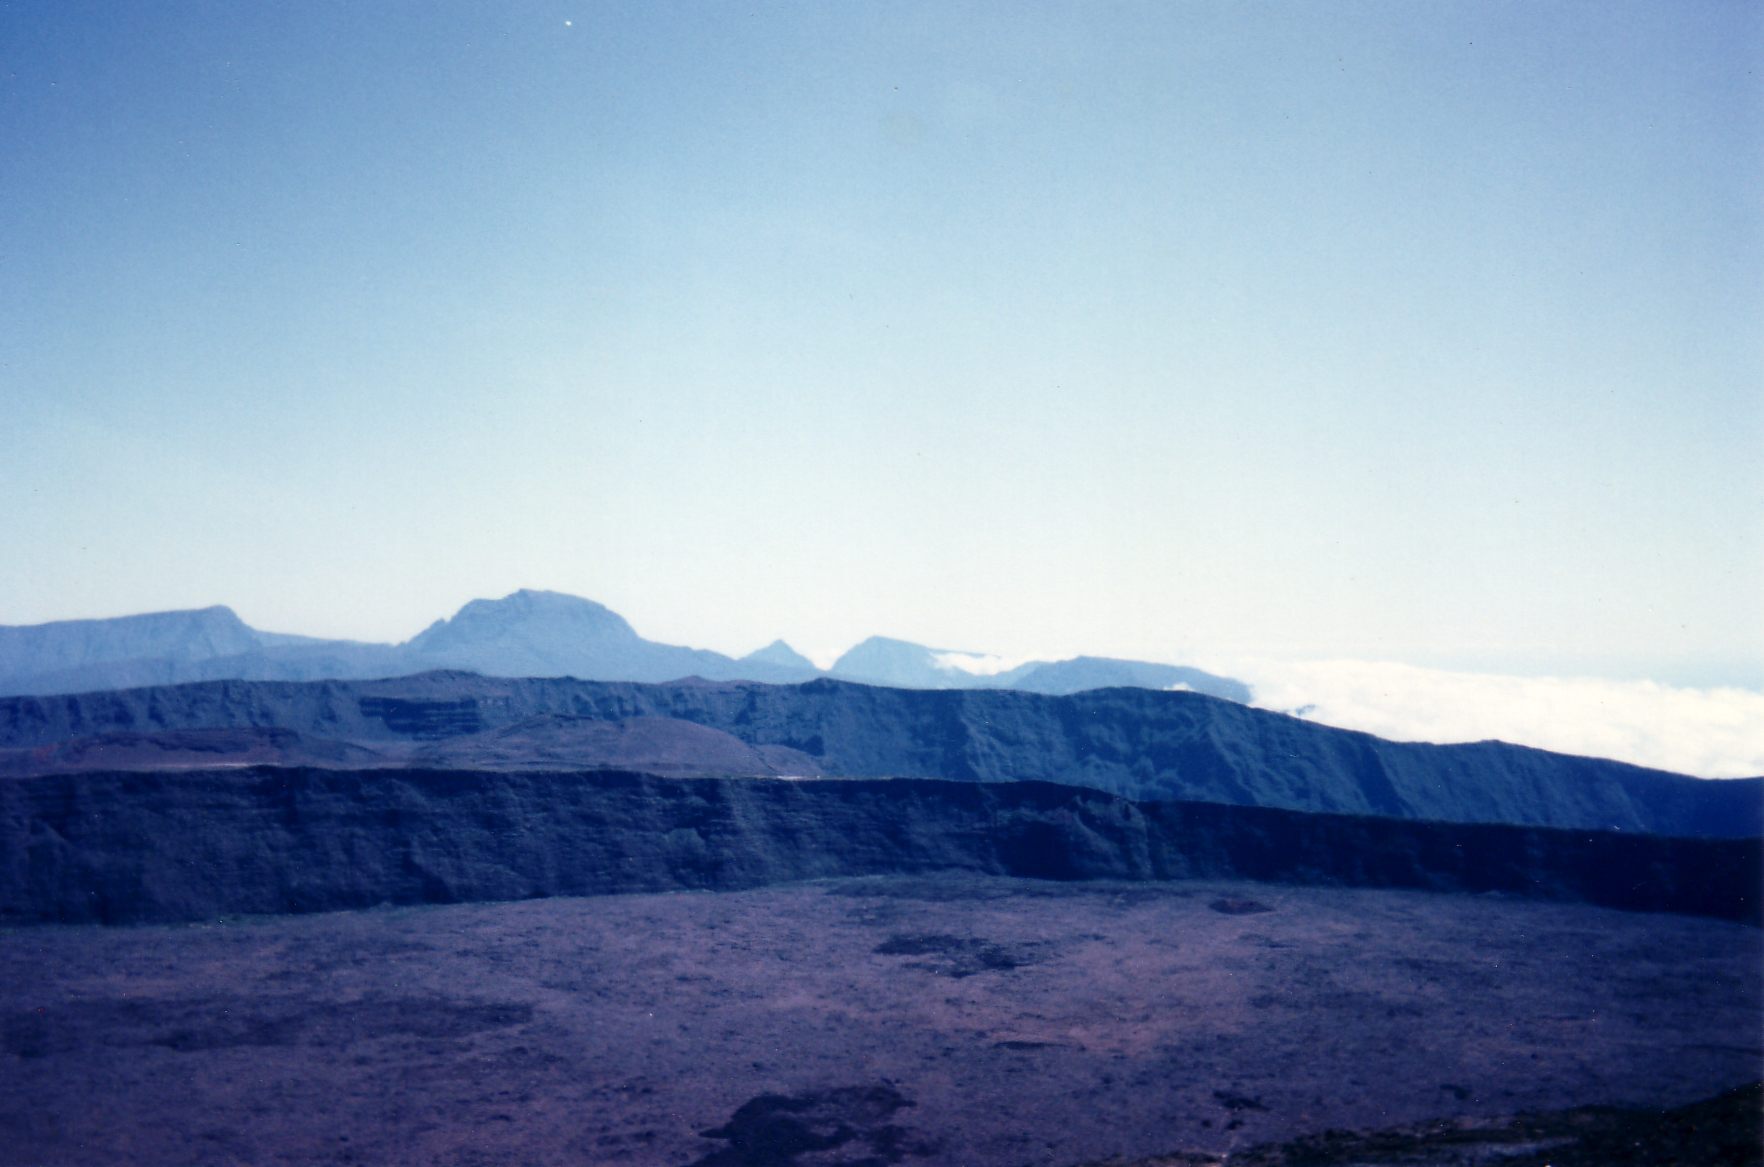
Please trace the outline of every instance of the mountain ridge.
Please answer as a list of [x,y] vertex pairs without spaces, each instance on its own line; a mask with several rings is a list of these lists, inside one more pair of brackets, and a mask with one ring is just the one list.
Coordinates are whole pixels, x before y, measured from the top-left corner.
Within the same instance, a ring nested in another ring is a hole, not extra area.
[[[977,673],[936,663],[941,657],[983,658],[985,654],[948,652],[879,636],[862,641],[825,672],[780,639],[743,657],[646,640],[622,616],[596,601],[555,591],[521,589],[497,599],[473,599],[405,642],[394,644],[310,637],[254,630],[226,606],[116,617],[0,627],[0,695],[48,695],[222,679],[271,680],[378,679],[452,668],[503,677],[574,677],[587,680],[661,682],[696,676],[715,681],[743,680],[787,684],[825,676],[918,688],[1020,688],[1042,692],[1073,692],[1083,678],[1164,688],[1178,685],[1248,703],[1251,690],[1241,682],[1181,666],[1118,660],[1099,673],[1092,657],[1056,662],[1032,661],[1000,673]],[[867,668],[862,661],[881,644],[900,661],[898,668]]]
[[[986,782],[1036,780],[1098,789],[1132,800],[1183,800],[1440,821],[1491,822],[1693,836],[1764,835],[1764,778],[1711,781],[1606,760],[1559,754],[1498,742],[1446,745],[1392,742],[1194,693],[1121,688],[1061,696],[1006,690],[913,690],[871,687],[825,677],[797,685],[710,681],[664,684],[531,678],[506,680],[453,671],[376,681],[221,681],[90,694],[0,698],[0,749],[28,751],[104,734],[275,727],[394,755],[552,714],[600,720],[664,719],[717,730],[756,750],[785,749],[808,759],[823,774],[852,778],[914,777]],[[668,759],[683,765],[689,742]]]

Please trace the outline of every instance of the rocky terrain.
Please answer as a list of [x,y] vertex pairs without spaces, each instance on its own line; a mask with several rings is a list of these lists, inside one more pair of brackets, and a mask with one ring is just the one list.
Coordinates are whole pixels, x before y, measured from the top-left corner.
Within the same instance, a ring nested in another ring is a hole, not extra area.
[[286,731],[273,757],[263,741],[242,745],[236,756],[211,751],[210,762],[508,768],[523,754],[557,768],[625,767],[675,773],[820,774],[851,777],[932,777],[970,782],[1041,781],[1089,787],[1138,801],[1184,800],[1448,822],[1490,822],[1692,836],[1756,836],[1764,832],[1764,779],[1712,781],[1493,742],[1444,746],[1391,742],[1192,693],[1113,688],[1060,697],[991,690],[898,690],[821,680],[799,685],[692,682],[653,685],[437,673],[377,682],[214,682],[79,695],[0,698],[0,774],[65,769],[65,756],[120,757],[116,735],[128,735],[142,768],[158,765],[148,737],[165,734],[181,749],[201,730],[217,748],[229,739],[217,731]]
[[271,1164],[628,1164],[706,1167],[914,1164],[1033,1167],[1121,1164],[1641,1163],[1757,1161],[1755,1110],[1709,1100],[1759,1076],[1761,930],[1718,920],[1481,896],[1220,882],[1062,882],[947,875],[837,880],[714,894],[653,894],[240,918],[198,926],[38,927],[0,932],[0,1164],[45,1167]]

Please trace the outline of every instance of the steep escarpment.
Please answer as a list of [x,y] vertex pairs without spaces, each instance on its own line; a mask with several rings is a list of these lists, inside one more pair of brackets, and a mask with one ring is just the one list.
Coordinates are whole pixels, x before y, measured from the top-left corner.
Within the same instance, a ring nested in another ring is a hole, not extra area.
[[313,739],[283,728],[227,727],[152,732],[118,731],[25,748],[0,749],[0,778],[107,770],[167,770],[252,765],[348,767],[353,769],[398,763],[372,751],[346,742]]
[[[249,727],[286,729],[316,739],[409,756],[419,744],[459,741],[550,718],[613,722],[658,719],[704,727],[770,757],[809,760],[757,770],[859,777],[924,777],[985,782],[1028,780],[1092,787],[1135,800],[1182,800],[1436,821],[1509,823],[1695,836],[1752,836],[1764,831],[1764,780],[1705,781],[1604,760],[1568,756],[1494,742],[1443,746],[1391,742],[1188,692],[1110,689],[1057,697],[1007,691],[899,690],[821,680],[800,685],[688,682],[655,685],[558,679],[504,679],[446,672],[372,682],[217,682],[69,696],[0,698],[0,748],[28,750],[93,735]],[[695,770],[684,753],[669,760],[679,773]]]
[[677,776],[819,776],[822,771],[812,758],[786,747],[773,745],[751,746],[728,733],[688,721],[651,717],[610,720],[553,714],[539,716],[494,729],[426,742],[409,753],[408,762],[415,767],[488,770],[544,770],[621,769]]
[[1755,921],[1759,905],[1760,847],[1756,840],[1695,840],[1377,819],[1192,803],[1136,803],[1097,791],[1040,783],[665,778],[626,772],[586,773],[269,769],[56,775],[0,783],[0,923],[194,921],[224,914],[306,912],[396,903],[430,903],[681,889],[727,889],[834,876],[960,871],[1060,880],[1227,878],[1513,894]]

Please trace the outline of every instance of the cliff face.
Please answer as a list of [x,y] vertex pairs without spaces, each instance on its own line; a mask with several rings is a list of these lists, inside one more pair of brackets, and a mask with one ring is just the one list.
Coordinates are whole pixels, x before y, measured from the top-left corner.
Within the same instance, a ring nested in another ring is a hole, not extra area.
[[[105,734],[251,727],[289,729],[311,738],[397,752],[421,742],[460,742],[456,756],[470,760],[469,739],[548,716],[593,720],[672,719],[725,734],[769,756],[809,759],[807,771],[847,777],[922,777],[987,782],[1030,780],[1089,787],[1140,801],[1183,800],[1437,821],[1509,823],[1692,836],[1752,836],[1764,831],[1764,779],[1707,781],[1621,764],[1494,743],[1442,746],[1390,742],[1190,693],[1114,688],[1061,697],[1005,691],[893,690],[822,680],[800,685],[686,682],[657,685],[548,679],[506,680],[453,672],[371,682],[224,682],[56,697],[0,699],[0,749],[29,749]],[[681,757],[671,759],[680,773],[692,768]]]
[[1097,791],[1039,783],[661,778],[631,773],[509,773],[255,768],[250,770],[56,775],[0,783],[0,923],[193,921],[233,913],[307,912],[371,906],[681,889],[732,889],[808,878],[952,870],[1059,880],[1225,878],[1511,894],[1756,921],[1762,858],[1757,840],[1684,840],[1510,827],[1420,823],[1189,803],[1135,803]]

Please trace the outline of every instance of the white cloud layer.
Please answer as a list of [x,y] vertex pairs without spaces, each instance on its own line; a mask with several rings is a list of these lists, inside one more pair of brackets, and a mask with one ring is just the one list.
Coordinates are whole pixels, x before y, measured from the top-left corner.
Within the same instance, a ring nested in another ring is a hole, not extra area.
[[1035,658],[1025,657],[1008,657],[991,654],[958,652],[941,652],[932,654],[934,663],[940,669],[960,672],[975,676],[994,676],[1011,670]]
[[1764,775],[1764,693],[1735,688],[1687,689],[1650,682],[1584,678],[1522,677],[1451,672],[1386,662],[1326,661],[1301,663],[1241,662],[1233,673],[1255,686],[1255,704],[1329,725],[1367,731],[1389,739],[1446,743],[1494,739],[1566,753],[1600,757],[1710,778]]

